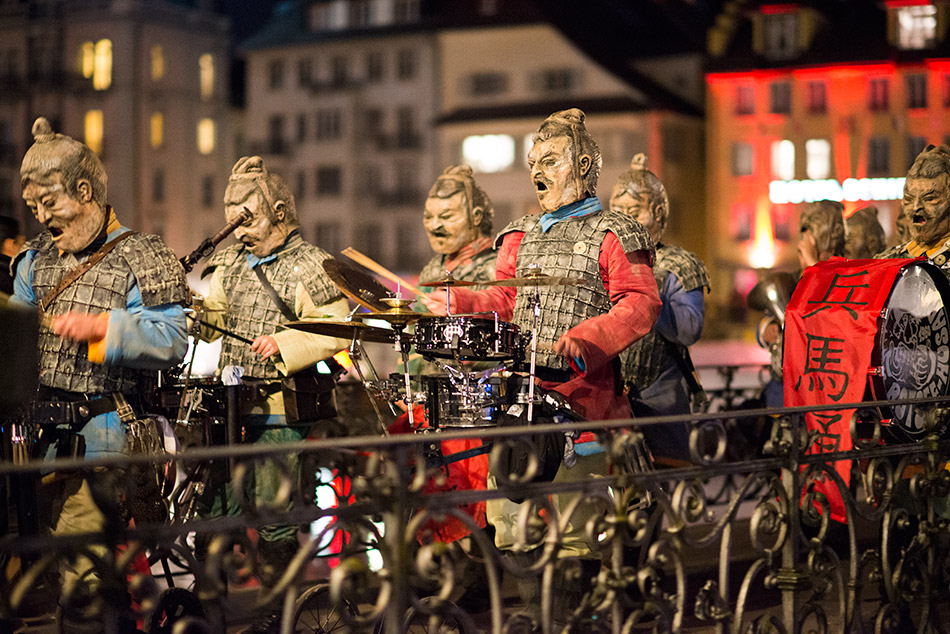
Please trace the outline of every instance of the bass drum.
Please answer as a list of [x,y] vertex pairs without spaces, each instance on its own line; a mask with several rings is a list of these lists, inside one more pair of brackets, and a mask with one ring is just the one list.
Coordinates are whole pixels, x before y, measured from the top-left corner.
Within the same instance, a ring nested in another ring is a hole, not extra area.
[[[869,379],[869,397],[875,400],[889,400],[940,397],[950,393],[950,285],[940,268],[922,261],[907,264],[898,275],[892,287],[879,320]],[[906,439],[919,440],[931,433],[925,421],[931,406],[895,405],[881,412],[884,419],[890,419],[890,429]],[[934,431],[941,435],[945,429],[941,428]]]

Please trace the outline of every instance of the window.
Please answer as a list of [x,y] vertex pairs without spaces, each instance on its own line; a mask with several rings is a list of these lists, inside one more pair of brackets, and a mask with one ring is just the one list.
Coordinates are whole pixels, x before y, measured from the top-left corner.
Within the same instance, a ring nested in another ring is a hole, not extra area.
[[209,53],[204,53],[199,58],[200,95],[203,100],[207,100],[214,96],[215,73],[214,68],[214,59],[213,55]]
[[480,15],[487,16],[492,16],[497,14],[498,10],[498,0],[479,0],[478,5],[478,11]]
[[383,261],[382,247],[383,243],[381,229],[378,223],[362,223],[356,226],[357,235],[361,238],[361,245],[366,248],[366,255],[377,261]]
[[163,113],[159,112],[153,112],[150,117],[150,140],[152,148],[161,148],[164,142],[164,122]]
[[580,82],[580,76],[578,72],[570,68],[546,69],[538,74],[533,82],[536,90],[543,92],[568,92],[576,88]]
[[160,168],[156,168],[153,173],[152,182],[152,198],[153,202],[160,203],[164,202],[165,196],[165,176],[164,171]]
[[[311,30],[317,31],[329,30],[343,28],[340,19],[341,16],[339,3],[315,3],[310,5],[308,16],[308,23]],[[342,14],[344,18],[346,14]]]
[[366,78],[368,81],[375,82],[381,80],[384,74],[383,57],[379,51],[374,51],[366,54]]
[[737,85],[735,93],[735,114],[740,115],[754,114],[754,87],[750,85]]
[[927,143],[924,137],[911,135],[907,137],[907,155],[906,168],[909,170],[914,161],[920,152],[926,147]]
[[338,166],[321,166],[316,169],[316,194],[320,196],[340,195],[342,191],[342,169]]
[[296,120],[297,124],[296,135],[296,139],[297,143],[302,143],[306,140],[307,132],[307,114],[299,113]]
[[84,78],[91,79],[94,90],[105,90],[110,87],[112,78],[112,40],[104,39],[97,42],[84,42],[80,48],[80,69]]
[[414,77],[416,72],[416,54],[414,50],[410,49],[403,49],[399,51],[397,59],[397,74],[399,79],[410,79]]
[[209,209],[215,207],[215,180],[213,175],[205,175],[202,179],[202,186],[201,203],[204,208]]
[[331,62],[331,82],[334,87],[341,87],[346,85],[348,78],[348,60],[344,57],[334,57]]
[[102,110],[94,109],[86,112],[84,119],[84,141],[87,146],[97,154],[101,154],[103,149],[104,123]]
[[339,252],[342,248],[342,243],[340,227],[338,223],[332,222],[322,222],[316,224],[314,228],[315,238],[314,243],[332,254]]
[[927,74],[915,74],[906,75],[907,99],[908,108],[926,108],[928,100],[927,97]]
[[400,198],[406,198],[416,194],[418,166],[414,162],[408,161],[398,161],[395,166],[396,190]]
[[772,177],[779,180],[790,180],[794,179],[795,169],[795,149],[794,144],[791,140],[787,140],[774,141],[771,146],[771,165]]
[[871,111],[885,111],[889,109],[889,80],[886,78],[872,78],[869,82],[868,106]]
[[798,17],[795,11],[763,15],[764,39],[764,53],[767,58],[775,60],[788,60],[798,55]]
[[783,81],[777,81],[770,84],[770,112],[774,114],[786,114],[790,113],[791,105],[791,86],[789,82]]
[[904,50],[913,49],[923,49],[933,47],[936,41],[937,13],[937,7],[931,4],[923,4],[912,6],[900,7],[895,9],[897,16],[897,39],[898,47]]
[[277,90],[283,87],[284,64],[282,60],[272,60],[268,66],[269,88],[272,90]]
[[214,151],[216,143],[216,138],[215,123],[213,119],[209,118],[204,118],[198,121],[197,130],[197,147],[200,154],[209,155]]
[[372,4],[371,0],[351,0],[349,8],[350,10],[350,27],[356,29],[369,27],[372,23]]
[[318,140],[337,139],[341,137],[342,119],[340,110],[336,109],[322,109],[317,112],[317,129],[316,136]]
[[462,143],[462,162],[471,165],[475,172],[486,173],[504,172],[513,166],[515,157],[515,146],[514,139],[508,135],[497,135],[468,136]]
[[805,142],[806,160],[806,174],[809,179],[815,180],[826,179],[830,177],[831,169],[831,149],[830,142],[824,139],[810,139]]
[[941,76],[941,80],[943,89],[943,100],[942,102],[944,107],[950,107],[950,73],[946,73]]
[[888,138],[884,137],[873,137],[869,139],[868,170],[869,176],[887,176],[890,171],[890,143]]
[[791,220],[794,214],[795,205],[789,204],[771,205],[770,215],[772,222],[772,234],[775,240],[785,241],[786,242],[790,241],[791,235]]
[[382,133],[383,123],[383,111],[377,108],[372,108],[364,111],[361,118],[362,124],[362,134],[368,139],[378,139]]
[[306,195],[307,176],[303,170],[298,170],[295,177],[294,196],[298,203],[304,199]]
[[824,114],[827,110],[827,94],[826,83],[823,81],[809,81],[806,86],[807,106],[809,114]]
[[508,90],[508,78],[507,74],[498,72],[482,72],[471,75],[469,79],[470,85],[470,94],[474,96],[485,96],[502,94]]
[[151,78],[153,81],[157,81],[163,78],[165,73],[165,63],[163,47],[159,45],[155,45],[150,49],[151,69]]
[[752,205],[748,203],[734,203],[731,208],[730,213],[730,233],[734,241],[741,242],[751,240],[752,236],[752,227],[754,215],[754,211]]
[[405,24],[418,22],[420,15],[420,0],[395,0],[394,7],[394,21],[398,24]]
[[734,176],[746,176],[753,174],[753,162],[754,154],[752,145],[748,143],[736,142],[732,148],[732,172]]
[[400,107],[397,113],[397,146],[401,148],[413,148],[420,146],[420,138],[415,127],[415,113],[413,107]]
[[286,146],[284,129],[285,123],[284,117],[280,115],[272,115],[268,121],[268,135],[269,149],[270,153],[281,154],[286,151]]
[[306,88],[310,86],[312,82],[312,62],[310,58],[303,58],[298,60],[297,64],[298,86],[302,88]]

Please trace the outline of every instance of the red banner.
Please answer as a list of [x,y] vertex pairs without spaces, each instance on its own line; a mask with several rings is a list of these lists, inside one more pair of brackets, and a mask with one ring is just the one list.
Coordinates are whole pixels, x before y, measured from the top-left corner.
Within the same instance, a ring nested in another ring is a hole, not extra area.
[[[787,308],[784,336],[783,381],[785,406],[813,406],[860,402],[864,397],[879,318],[899,270],[914,259],[851,260],[832,258],[805,269]],[[806,424],[815,441],[806,451],[811,454],[851,450],[853,446],[849,422],[855,410],[851,409],[806,413]],[[827,495],[834,520],[845,521],[844,506],[836,485],[830,479],[816,483],[816,489]],[[843,460],[833,464],[846,485],[850,484],[851,461]]]

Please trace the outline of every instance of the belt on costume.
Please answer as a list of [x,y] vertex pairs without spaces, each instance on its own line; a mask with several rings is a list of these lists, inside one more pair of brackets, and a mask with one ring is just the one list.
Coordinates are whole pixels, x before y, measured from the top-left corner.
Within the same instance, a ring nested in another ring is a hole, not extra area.
[[42,425],[54,425],[67,424],[75,426],[82,426],[94,417],[117,410],[116,401],[110,393],[99,397],[72,401],[63,400],[34,402],[32,408],[32,418],[35,423]]

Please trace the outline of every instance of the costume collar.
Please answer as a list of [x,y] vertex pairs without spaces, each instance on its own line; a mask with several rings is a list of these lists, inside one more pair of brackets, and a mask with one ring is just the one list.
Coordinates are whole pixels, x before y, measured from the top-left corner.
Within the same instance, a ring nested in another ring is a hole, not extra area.
[[[929,248],[925,245],[920,244],[915,240],[911,240],[904,248],[911,256],[916,257],[926,256],[928,258],[936,261],[938,257],[950,248],[950,233],[941,239],[937,246]],[[944,256],[938,266],[943,264],[948,259]]]
[[489,235],[475,240],[464,247],[454,254],[445,256],[443,262],[446,270],[450,272],[456,268],[472,260],[475,256],[483,251],[492,247],[493,240]]
[[260,258],[249,252],[245,254],[250,268],[254,268],[259,264],[269,262],[275,260],[282,251],[302,240],[299,233],[299,229],[295,229],[290,232],[282,245],[266,256]]
[[541,216],[539,220],[542,232],[546,233],[549,229],[562,220],[581,217],[600,211],[602,207],[600,200],[595,195],[582,200],[565,205],[551,212],[546,213]]

